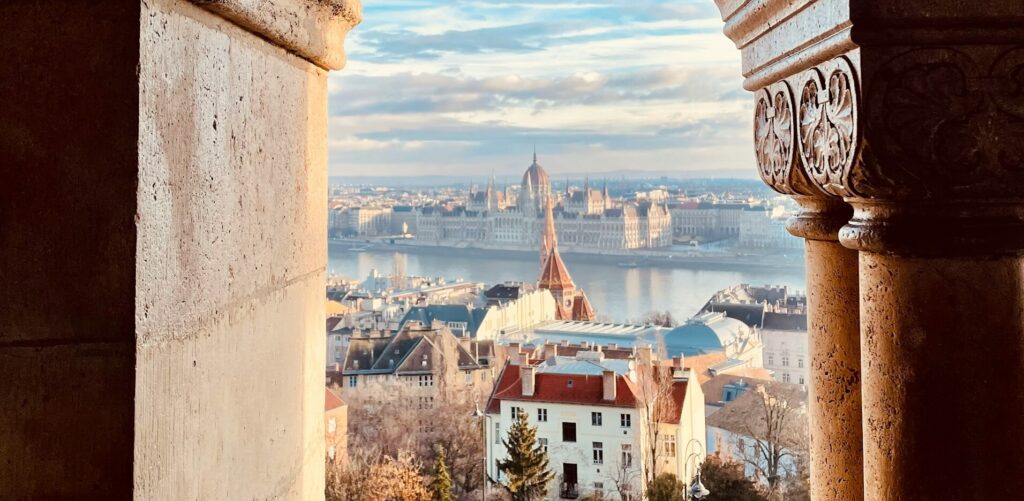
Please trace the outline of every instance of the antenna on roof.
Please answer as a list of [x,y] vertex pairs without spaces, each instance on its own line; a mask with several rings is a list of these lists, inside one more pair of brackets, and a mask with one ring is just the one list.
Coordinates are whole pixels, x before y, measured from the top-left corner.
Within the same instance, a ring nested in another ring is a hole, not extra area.
[[536,146],[534,142],[533,149],[533,163],[535,164],[537,163],[537,159]]

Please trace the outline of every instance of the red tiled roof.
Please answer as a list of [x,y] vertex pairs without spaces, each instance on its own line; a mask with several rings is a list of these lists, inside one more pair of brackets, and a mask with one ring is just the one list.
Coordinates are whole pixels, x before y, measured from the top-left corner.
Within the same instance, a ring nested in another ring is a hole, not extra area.
[[573,306],[572,319],[579,321],[591,321],[596,318],[596,314],[586,295],[581,290],[574,299]]
[[544,289],[555,290],[574,289],[575,285],[569,273],[556,248],[551,249],[545,262],[538,283],[538,287]]
[[[501,399],[511,400],[619,407],[636,407],[635,391],[632,382],[621,376],[616,375],[616,398],[613,402],[603,401],[603,381],[601,376],[595,376],[547,373],[536,373],[534,396],[523,396],[519,366],[508,364],[504,369],[496,385],[487,409],[488,413],[498,413]],[[572,386],[567,385],[569,380],[574,381]]]
[[334,394],[329,388],[325,388],[326,395],[325,396],[325,412],[345,405],[341,398]]
[[[603,401],[603,377],[550,373],[536,373],[534,396],[527,397],[522,395],[522,385],[519,366],[507,364],[499,377],[492,395],[487,404],[487,412],[493,414],[500,413],[500,403],[502,399],[508,400],[632,408],[637,406],[637,389],[632,381],[620,375],[616,376],[616,398],[614,402]],[[685,399],[687,387],[687,381],[674,381],[670,400],[663,400],[655,411],[659,421],[665,423],[678,424]],[[568,382],[571,378],[573,386],[569,387]]]

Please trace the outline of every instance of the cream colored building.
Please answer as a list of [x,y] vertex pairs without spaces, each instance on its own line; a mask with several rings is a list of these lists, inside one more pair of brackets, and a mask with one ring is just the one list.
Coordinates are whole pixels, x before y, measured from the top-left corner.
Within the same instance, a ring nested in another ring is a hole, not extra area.
[[416,221],[416,243],[428,245],[531,250],[538,248],[543,228],[544,203],[550,196],[555,200],[554,221],[561,249],[570,252],[597,252],[605,250],[641,249],[669,247],[672,243],[672,216],[666,204],[658,198],[613,203],[606,186],[601,190],[591,189],[589,181],[585,181],[583,188],[559,194],[551,194],[549,174],[535,161],[524,174],[515,206],[506,206],[491,182],[485,191],[470,194],[470,204],[452,209],[429,207],[418,209]]

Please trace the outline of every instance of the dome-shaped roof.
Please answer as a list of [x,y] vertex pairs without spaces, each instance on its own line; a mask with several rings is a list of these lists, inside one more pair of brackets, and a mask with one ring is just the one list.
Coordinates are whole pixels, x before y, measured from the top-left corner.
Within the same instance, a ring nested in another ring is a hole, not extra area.
[[704,313],[671,330],[664,335],[664,341],[668,352],[673,355],[680,353],[687,355],[696,355],[724,351],[726,346],[731,344],[749,328],[740,321],[727,317],[720,313]]
[[550,186],[550,180],[546,171],[537,161],[536,153],[534,153],[533,162],[525,172],[522,178],[521,184],[525,187],[528,183],[534,187],[545,185]]

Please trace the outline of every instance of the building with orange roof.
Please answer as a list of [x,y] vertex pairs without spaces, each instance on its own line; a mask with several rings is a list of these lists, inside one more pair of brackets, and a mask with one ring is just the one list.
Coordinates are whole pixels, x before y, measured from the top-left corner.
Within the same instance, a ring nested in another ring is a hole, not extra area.
[[347,425],[348,405],[329,388],[325,388],[325,410],[324,414],[325,440],[327,459],[332,462],[345,461],[347,457]]

